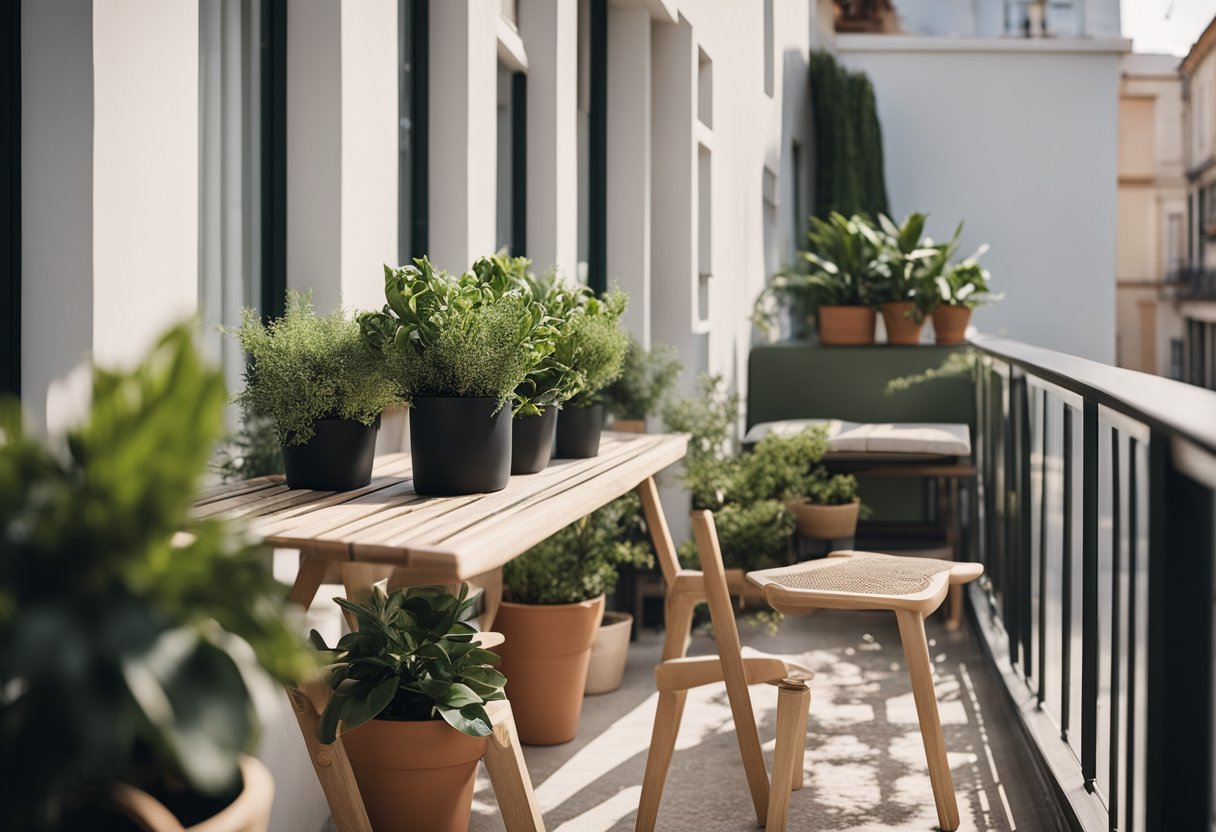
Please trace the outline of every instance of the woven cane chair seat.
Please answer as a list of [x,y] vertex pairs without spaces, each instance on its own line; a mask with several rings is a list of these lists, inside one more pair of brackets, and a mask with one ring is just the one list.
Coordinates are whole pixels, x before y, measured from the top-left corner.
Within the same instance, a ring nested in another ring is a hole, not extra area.
[[898,596],[920,593],[929,587],[933,576],[950,571],[954,564],[947,561],[917,558],[879,558],[859,556],[848,558],[833,558],[810,562],[771,574],[771,581],[787,588],[866,595]]

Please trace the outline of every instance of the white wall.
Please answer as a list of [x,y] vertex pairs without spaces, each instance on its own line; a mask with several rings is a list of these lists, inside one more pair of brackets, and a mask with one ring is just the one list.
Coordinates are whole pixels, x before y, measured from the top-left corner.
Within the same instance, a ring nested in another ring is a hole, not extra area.
[[866,71],[874,82],[883,134],[887,182],[892,211],[899,216],[915,210],[930,212],[930,232],[946,237],[960,218],[967,220],[961,247],[968,251],[987,241],[992,247],[984,262],[992,272],[996,290],[1008,293],[1003,303],[977,311],[974,322],[982,330],[1109,363],[1114,360],[1114,309],[1116,166],[1119,58],[1125,41],[1025,41],[865,36],[840,36],[839,52],[844,63]]

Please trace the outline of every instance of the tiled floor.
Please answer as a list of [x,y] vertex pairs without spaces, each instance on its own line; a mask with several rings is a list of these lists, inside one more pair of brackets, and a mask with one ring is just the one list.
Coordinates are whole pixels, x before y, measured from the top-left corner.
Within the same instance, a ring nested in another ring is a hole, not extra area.
[[[790,829],[874,832],[935,829],[936,815],[894,617],[888,613],[823,611],[809,617],[784,619],[777,635],[743,625],[743,641],[767,652],[789,655],[814,669],[806,788],[792,795]],[[964,830],[1053,832],[1063,827],[1019,742],[994,671],[968,631],[948,635],[937,618],[929,623],[930,644],[937,672],[937,688]],[[616,693],[586,699],[578,739],[564,746],[526,749],[527,761],[549,832],[600,832],[632,830],[656,700],[652,678],[662,639],[648,631],[631,651],[625,682]],[[658,820],[659,830],[708,832],[757,829],[745,785],[724,688],[716,685],[696,690],[690,696]],[[777,695],[771,687],[758,685],[751,692],[766,752],[771,753]],[[471,832],[503,829],[485,773],[479,780]],[[713,653],[712,639],[699,634],[690,653]]]

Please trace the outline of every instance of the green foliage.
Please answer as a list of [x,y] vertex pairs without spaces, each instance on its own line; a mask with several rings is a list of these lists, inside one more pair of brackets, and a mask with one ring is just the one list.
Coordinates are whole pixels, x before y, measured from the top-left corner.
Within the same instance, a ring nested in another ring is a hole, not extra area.
[[816,215],[827,218],[831,213],[875,215],[888,212],[888,199],[885,184],[882,137],[873,87],[866,74],[845,69],[830,52],[819,50],[810,54],[810,92],[815,144],[814,176]]
[[69,816],[88,816],[111,782],[126,781],[149,788],[175,781],[207,794],[224,793],[238,783],[238,755],[252,749],[258,728],[243,674],[259,664],[279,681],[296,682],[316,668],[286,615],[286,593],[265,568],[261,552],[217,519],[194,519],[189,510],[212,447],[221,431],[225,395],[221,373],[205,365],[193,344],[191,326],[170,330],[133,372],[93,369],[92,406],[87,420],[67,433],[65,444],[47,447],[24,432],[15,402],[0,409],[0,753],[11,764],[0,782],[0,829],[58,829]]
[[819,463],[827,449],[827,433],[825,427],[807,429],[790,436],[769,435],[755,445],[751,452],[738,457],[736,478],[730,493],[732,500],[743,503],[751,503],[766,500],[782,501],[806,495],[828,477]]
[[385,581],[374,584],[371,598],[364,604],[336,598],[337,603],[356,618],[358,629],[343,636],[332,651],[314,629],[310,635],[316,648],[329,654],[328,681],[334,691],[318,723],[318,741],[329,745],[341,734],[374,719],[421,721],[441,718],[458,731],[474,737],[487,737],[493,729],[484,704],[504,698],[505,676],[494,668],[500,657],[480,647],[475,628],[464,622],[474,603],[463,584],[457,597],[441,586],[414,586],[385,593]]
[[568,363],[574,356],[572,341],[575,334],[575,321],[589,292],[585,287],[569,285],[554,272],[539,278],[527,270],[528,261],[523,258],[515,258],[516,263],[522,262],[522,267],[516,271],[517,279],[535,301],[541,305],[553,330],[553,351],[542,358],[529,372],[523,383],[516,390],[516,415],[538,415],[551,406],[559,407],[582,390],[583,380],[579,372]]
[[804,494],[811,502],[823,505],[841,505],[854,502],[858,496],[857,480],[854,476],[843,474],[816,477],[808,485]]
[[612,289],[601,298],[586,295],[580,307],[581,314],[573,315],[571,337],[556,351],[557,358],[565,365],[573,368],[580,376],[580,391],[570,400],[574,406],[588,406],[600,400],[600,392],[621,375],[629,340],[628,335],[620,326],[620,319],[628,304],[628,296],[618,289]]
[[358,325],[340,307],[326,316],[318,316],[312,307],[311,294],[288,292],[285,316],[263,325],[256,311],[245,308],[240,328],[226,332],[236,338],[252,360],[245,373],[246,386],[236,400],[245,411],[267,415],[274,420],[280,441],[285,445],[305,444],[313,435],[315,421],[325,418],[343,418],[371,425],[385,407],[401,398],[382,356],[368,349],[361,339]]
[[921,384],[941,379],[959,376],[974,376],[978,366],[978,356],[970,347],[950,354],[939,367],[927,369],[923,372],[890,379],[885,386],[885,394],[890,395],[910,389]]
[[740,414],[740,396],[727,389],[721,376],[704,376],[698,381],[698,393],[691,397],[682,397],[669,402],[664,408],[663,419],[668,431],[690,434],[688,448],[684,463],[683,481],[692,493],[692,508],[714,510],[722,505],[725,492],[734,479],[734,456],[728,444]]
[[517,264],[509,257],[480,258],[472,269],[454,280],[447,272],[436,270],[425,257],[401,268],[385,267],[385,293],[387,302],[381,312],[360,314],[359,323],[366,344],[386,355],[406,397],[494,397],[504,406],[534,367],[553,350],[554,329],[540,304],[524,293],[517,280]]
[[[741,568],[748,571],[786,565],[788,561],[790,539],[795,527],[794,517],[783,501],[775,500],[763,500],[752,503],[725,503],[714,512],[714,520],[725,564],[728,568]],[[685,541],[679,550],[682,562],[692,568],[697,568],[698,558],[695,541]]]
[[979,264],[978,260],[988,248],[984,245],[975,254],[958,264],[948,268],[933,279],[937,289],[937,299],[941,305],[966,307],[972,309],[984,304],[996,302],[1004,297],[1000,294],[992,294],[990,290],[990,273]]
[[604,389],[602,396],[607,410],[619,419],[644,419],[659,412],[671,388],[683,367],[677,356],[676,348],[666,344],[657,344],[649,351],[645,350],[630,336],[621,376]]
[[629,494],[571,524],[504,566],[504,583],[509,599],[515,602],[533,604],[566,604],[592,599],[614,590],[619,576],[618,571],[623,564],[649,568],[653,562],[649,544],[632,539],[640,509],[637,495]]
[[282,452],[274,420],[270,417],[254,414],[242,409],[242,423],[230,441],[221,445],[210,467],[225,482],[250,479],[284,472]]

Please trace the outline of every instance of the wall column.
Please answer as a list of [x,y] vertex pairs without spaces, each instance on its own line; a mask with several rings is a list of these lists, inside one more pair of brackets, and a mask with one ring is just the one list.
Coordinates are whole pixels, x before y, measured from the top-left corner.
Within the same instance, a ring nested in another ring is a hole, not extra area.
[[651,345],[651,13],[647,8],[610,6],[609,11],[607,124],[607,278],[610,286],[615,282],[630,295],[630,304],[624,319],[625,325],[645,349]]
[[527,205],[528,255],[540,273],[554,266],[573,278],[577,262],[578,202],[577,140],[578,4],[567,0],[519,0],[520,33],[528,57],[527,126]]

